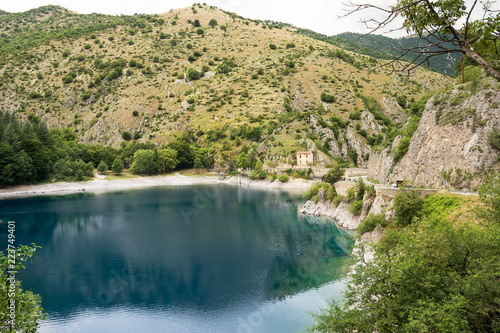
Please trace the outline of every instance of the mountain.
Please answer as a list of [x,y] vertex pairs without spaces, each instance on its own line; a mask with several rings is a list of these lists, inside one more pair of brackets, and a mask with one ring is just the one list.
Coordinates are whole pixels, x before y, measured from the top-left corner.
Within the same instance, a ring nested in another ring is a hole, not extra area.
[[132,139],[161,145],[183,135],[194,144],[211,148],[216,160],[226,162],[254,146],[262,160],[272,163],[292,164],[297,150],[312,149],[320,165],[326,165],[333,159],[365,167],[373,148],[387,146],[404,129],[414,110],[421,107],[428,91],[440,89],[450,82],[448,77],[420,68],[409,75],[384,69],[368,74],[366,70],[381,62],[376,58],[344,49],[297,33],[297,29],[285,24],[249,20],[207,5],[193,6],[156,15],[115,16],[96,14],[76,14],[57,6],[47,6],[21,13],[5,13],[0,16],[0,111],[15,113],[20,119],[43,120],[51,128],[71,128],[81,142],[118,146]]
[[[364,35],[356,33],[347,32],[333,36],[328,36],[305,29],[297,29],[298,33],[329,43],[347,50],[386,60],[391,59],[395,56],[399,56],[401,53],[400,49],[406,49],[426,46],[428,43],[422,39],[416,36],[412,37],[399,38],[395,39],[384,36],[374,34]],[[460,54],[448,54],[430,58],[428,64],[424,62],[424,65],[437,72],[450,76],[455,76],[455,64],[460,58]],[[403,60],[412,61],[416,54],[410,54],[403,56]],[[429,51],[437,50],[437,47],[429,47]],[[450,42],[449,45],[443,44],[446,47],[453,48]]]

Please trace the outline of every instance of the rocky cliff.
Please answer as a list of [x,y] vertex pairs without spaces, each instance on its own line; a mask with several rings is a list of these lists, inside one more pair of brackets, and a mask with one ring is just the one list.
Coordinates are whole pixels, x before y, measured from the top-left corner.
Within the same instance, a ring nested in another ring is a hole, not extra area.
[[324,198],[324,191],[320,190],[317,203],[311,200],[307,201],[303,208],[299,212],[306,215],[325,216],[335,219],[341,227],[351,230],[356,230],[361,222],[371,213],[377,214],[382,213],[383,201],[377,200],[377,198],[364,196],[362,211],[360,215],[354,215],[349,211],[350,203],[345,201],[340,202],[339,206],[334,206],[330,200]]
[[393,153],[399,142],[397,137],[393,144],[380,153],[372,153],[368,163],[369,177],[384,183],[393,182],[397,179],[406,179],[423,186],[437,188],[449,187],[473,189],[479,185],[488,170],[499,168],[498,158],[499,152],[489,143],[489,135],[495,129],[500,129],[500,83],[492,81],[488,81],[475,91],[471,92],[471,84],[458,86],[450,91],[437,94],[429,100],[424,111],[418,127],[412,138],[407,153],[397,164],[393,166]]

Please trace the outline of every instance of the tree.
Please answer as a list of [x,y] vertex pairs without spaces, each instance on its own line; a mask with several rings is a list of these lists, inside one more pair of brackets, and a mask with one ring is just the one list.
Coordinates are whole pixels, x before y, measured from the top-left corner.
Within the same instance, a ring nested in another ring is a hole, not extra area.
[[247,156],[243,151],[238,157],[237,165],[239,168],[243,168],[245,169],[250,167],[251,165],[249,161],[248,160]]
[[158,162],[157,157],[154,151],[150,150],[140,149],[135,152],[133,162],[131,168],[130,168],[133,173],[150,175],[158,173]]
[[[45,319],[45,315],[41,306],[41,300],[40,296],[30,291],[24,291],[21,287],[21,281],[18,280],[15,274],[20,270],[25,268],[23,263],[27,260],[36,257],[34,253],[38,247],[32,243],[32,247],[23,245],[19,246],[15,249],[7,251],[7,255],[3,252],[0,253],[0,303],[2,306],[2,311],[0,311],[0,332],[35,332],[39,326],[39,322]],[[12,257],[17,258],[13,264]]]
[[424,200],[419,196],[419,192],[414,190],[408,190],[401,188],[394,198],[394,210],[396,218],[396,224],[401,227],[406,226],[412,223],[414,217],[420,217],[422,214],[422,209],[424,204]]
[[500,269],[500,247],[496,245],[500,236],[500,225],[479,226],[473,222],[456,223],[443,220],[422,221],[411,227],[392,230],[376,246],[374,259],[364,263],[362,258],[349,284],[342,303],[332,303],[330,307],[314,315],[318,324],[310,328],[308,332],[444,332],[497,332],[500,319],[500,286],[498,282]]
[[500,173],[495,173],[497,174],[492,174],[487,177],[478,192],[481,199],[483,205],[478,207],[477,211],[479,216],[485,220],[494,223],[500,224]]
[[[402,57],[408,54],[414,54],[414,59],[408,64],[402,64],[403,68],[410,70],[427,62],[430,58],[440,55],[454,53],[460,53],[464,56],[475,61],[485,70],[488,75],[500,80],[500,72],[480,54],[480,50],[492,47],[496,49],[496,44],[500,34],[500,18],[497,12],[491,9],[491,2],[482,3],[482,19],[473,20],[474,12],[479,5],[477,0],[468,1],[462,0],[435,1],[429,0],[397,0],[395,5],[388,8],[383,8],[370,4],[361,4],[349,3],[350,9],[347,15],[369,8],[374,8],[387,13],[383,20],[369,19],[363,21],[372,32],[386,28],[398,17],[403,17],[403,26],[409,34],[416,34],[421,38],[427,41],[428,45],[402,49],[395,59],[386,64],[399,64]],[[461,22],[461,27],[457,27],[457,22]],[[433,50],[428,49],[435,46]]]
[[108,165],[102,160],[101,160],[97,168],[97,171],[102,174],[105,174],[108,170]]
[[345,174],[345,170],[339,163],[335,163],[332,169],[328,171],[326,175],[324,177],[324,181],[328,183],[333,184],[339,181],[343,176]]
[[113,163],[111,167],[111,170],[116,174],[121,174],[124,168],[123,162],[122,162],[120,158],[116,158]]
[[177,152],[177,159],[179,163],[177,164],[176,168],[181,169],[192,168],[194,163],[194,152],[192,148],[187,141],[179,139],[171,142],[166,146],[172,149]]
[[200,158],[198,157],[196,157],[194,161],[194,167],[197,171],[198,170],[203,168],[203,164]]
[[158,150],[159,161],[165,173],[174,169],[180,163],[177,159],[177,153],[178,152],[173,149],[169,148],[163,148]]
[[209,26],[213,28],[218,24],[217,20],[213,19],[212,18],[209,22]]
[[127,141],[131,139],[132,138],[130,133],[128,131],[124,131],[122,134],[122,138]]

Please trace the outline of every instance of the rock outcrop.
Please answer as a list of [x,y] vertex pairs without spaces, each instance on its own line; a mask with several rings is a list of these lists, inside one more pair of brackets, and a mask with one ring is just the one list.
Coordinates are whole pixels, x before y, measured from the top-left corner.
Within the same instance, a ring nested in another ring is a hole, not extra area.
[[363,201],[363,207],[360,215],[354,215],[349,211],[350,203],[342,201],[336,208],[332,203],[332,202],[324,198],[324,191],[320,190],[317,203],[311,200],[307,201],[303,208],[299,212],[306,215],[324,216],[332,218],[337,221],[338,225],[349,230],[356,230],[361,222],[366,218],[371,211],[375,199],[372,197],[366,197]]
[[384,183],[393,182],[397,179],[407,179],[425,187],[440,188],[452,187],[461,188],[473,188],[480,184],[487,171],[498,166],[497,159],[499,152],[490,145],[488,138],[493,129],[500,129],[500,94],[491,84],[488,88],[484,88],[473,94],[465,90],[468,86],[459,86],[452,91],[438,95],[429,100],[427,104],[417,129],[413,136],[407,152],[397,165],[392,166],[393,156],[390,152],[395,150],[399,140],[395,140],[393,145],[378,154],[372,153],[368,163],[369,177]]

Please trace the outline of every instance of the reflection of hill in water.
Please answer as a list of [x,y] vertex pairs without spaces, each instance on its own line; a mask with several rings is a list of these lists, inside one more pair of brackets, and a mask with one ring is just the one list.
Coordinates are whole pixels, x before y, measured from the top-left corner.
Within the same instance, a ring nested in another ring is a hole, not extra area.
[[193,306],[201,308],[223,306],[267,298],[284,297],[313,287],[317,287],[342,276],[346,255],[353,242],[347,233],[330,224],[311,222],[297,216],[297,202],[286,193],[225,186],[158,188],[94,195],[74,196],[66,199],[34,198],[0,203],[0,208],[18,222],[18,244],[35,242],[43,247],[36,260],[21,277],[25,286],[42,295],[44,307],[51,312],[64,312],[79,307],[110,306],[126,304],[139,305],[156,304],[168,306]]

